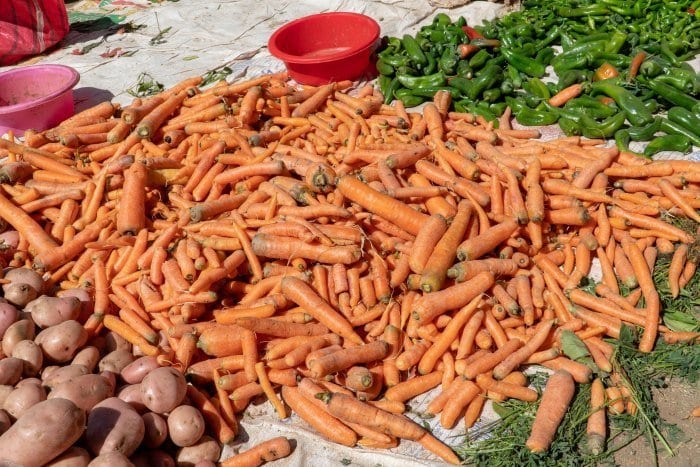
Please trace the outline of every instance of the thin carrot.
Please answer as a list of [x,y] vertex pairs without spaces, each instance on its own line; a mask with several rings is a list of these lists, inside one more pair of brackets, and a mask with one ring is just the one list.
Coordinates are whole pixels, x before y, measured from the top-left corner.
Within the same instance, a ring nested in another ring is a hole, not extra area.
[[223,467],[256,467],[265,463],[270,462],[289,456],[293,450],[289,440],[284,437],[276,437],[255,446],[243,452],[224,460],[219,464]]
[[681,244],[676,248],[669,266],[668,276],[670,289],[672,297],[675,298],[680,294],[680,278],[686,262],[688,254],[688,244]]
[[559,107],[563,105],[570,100],[580,95],[583,91],[583,84],[579,83],[575,83],[561,90],[549,99],[549,104],[555,107]]

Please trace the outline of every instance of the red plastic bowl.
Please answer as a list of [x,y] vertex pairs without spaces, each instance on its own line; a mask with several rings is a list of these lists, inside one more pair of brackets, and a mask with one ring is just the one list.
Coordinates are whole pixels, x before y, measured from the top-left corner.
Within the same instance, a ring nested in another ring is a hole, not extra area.
[[0,74],[0,134],[13,130],[19,137],[28,129],[45,130],[53,127],[74,114],[74,106],[72,90],[80,79],[79,73],[74,69],[67,66],[50,64],[15,68]]
[[290,77],[302,84],[319,85],[331,82],[358,78],[370,64],[370,57],[373,47],[379,36],[380,30],[379,24],[373,19],[363,14],[347,12],[332,12],[306,16],[288,23],[273,33],[269,40],[268,45],[271,54],[284,62]]

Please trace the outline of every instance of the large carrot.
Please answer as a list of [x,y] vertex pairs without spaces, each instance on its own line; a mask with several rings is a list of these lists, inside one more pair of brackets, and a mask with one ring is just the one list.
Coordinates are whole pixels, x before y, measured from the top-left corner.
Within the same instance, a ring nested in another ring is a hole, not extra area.
[[[15,205],[2,194],[0,192],[0,217],[6,222],[11,225],[35,248],[38,253],[48,253],[58,246],[51,236],[45,232],[37,222],[23,210]],[[0,141],[6,141],[1,139]]]
[[486,254],[508,239],[518,228],[518,223],[513,219],[509,218],[492,227],[487,231],[475,237],[466,240],[457,247],[457,256],[461,261],[478,259]]
[[556,371],[548,380],[544,390],[542,400],[538,408],[532,428],[531,433],[526,443],[527,448],[532,452],[543,452],[548,450],[553,440],[557,430],[567,411],[574,394],[575,388],[574,380],[568,372],[564,371]]
[[437,214],[431,216],[423,225],[417,234],[410,253],[409,260],[409,265],[412,271],[418,274],[422,273],[423,269],[435,246],[448,228],[448,224],[443,216]]
[[358,364],[368,363],[380,360],[387,356],[389,352],[389,345],[380,339],[371,343],[340,350],[317,358],[309,362],[309,368],[311,375],[315,378],[322,378],[329,374],[346,369]]
[[362,339],[355,333],[350,323],[324,300],[307,284],[302,280],[292,277],[286,277],[281,281],[282,292],[287,298],[303,308],[321,323],[328,327],[328,328],[352,342],[358,343],[362,343]]
[[122,190],[122,195],[117,212],[117,229],[121,234],[135,235],[139,231],[145,227],[146,221],[145,208],[146,210],[146,189],[148,172],[146,166],[139,162],[135,162],[125,173],[124,186]]
[[430,323],[434,319],[446,311],[463,307],[476,297],[487,290],[494,284],[495,278],[490,272],[481,272],[470,280],[452,286],[437,292],[425,295],[419,298],[413,306],[412,317],[416,320],[418,325]]

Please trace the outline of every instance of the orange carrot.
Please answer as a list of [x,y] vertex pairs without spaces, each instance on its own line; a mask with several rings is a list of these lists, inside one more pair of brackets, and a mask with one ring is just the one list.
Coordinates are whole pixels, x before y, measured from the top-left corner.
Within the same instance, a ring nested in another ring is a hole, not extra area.
[[437,214],[431,216],[423,225],[417,234],[410,253],[409,262],[409,266],[414,273],[421,274],[434,248],[448,228],[448,224],[443,216]]
[[358,364],[368,363],[383,359],[389,353],[389,345],[381,339],[368,344],[352,347],[334,352],[315,359],[309,362],[309,369],[313,378],[321,378],[329,374],[346,369]]
[[442,379],[443,374],[440,370],[420,376],[417,376],[393,386],[386,391],[385,396],[388,400],[404,402],[416,396],[424,393],[438,386]]
[[516,221],[512,219],[507,219],[502,222],[492,227],[487,231],[475,237],[466,240],[457,247],[457,256],[461,261],[478,259],[505,241],[518,229],[518,225]]
[[219,464],[223,467],[256,467],[265,463],[270,462],[289,456],[293,450],[289,440],[284,437],[277,437],[259,444],[243,452],[224,460]]
[[559,425],[563,419],[567,411],[574,394],[575,386],[574,381],[570,374],[565,371],[556,371],[548,380],[543,393],[542,401],[539,406],[533,424],[530,436],[526,442],[526,445],[531,452],[543,452],[548,450],[553,440],[555,434]]

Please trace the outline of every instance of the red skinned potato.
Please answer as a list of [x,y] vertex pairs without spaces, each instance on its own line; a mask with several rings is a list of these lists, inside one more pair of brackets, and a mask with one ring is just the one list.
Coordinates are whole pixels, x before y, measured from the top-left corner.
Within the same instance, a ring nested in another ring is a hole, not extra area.
[[146,407],[150,410],[157,413],[166,413],[171,411],[181,403],[185,396],[187,384],[183,375],[177,370],[171,367],[160,367],[150,372],[141,382],[141,392],[143,401]]
[[111,397],[101,402],[94,407],[88,417],[86,433],[86,442],[87,446],[93,454],[98,455],[113,451],[117,451],[128,457],[139,447],[144,437],[145,429],[144,423],[137,411],[124,401],[116,397]]
[[32,386],[43,387],[43,383],[42,383],[41,379],[33,377],[34,378],[25,378],[19,381],[15,386],[15,388],[17,388],[25,386]]
[[205,421],[200,411],[194,407],[189,405],[180,405],[171,411],[167,418],[168,432],[170,438],[176,446],[184,447],[193,445],[201,438],[205,430]]
[[33,300],[25,306],[24,311],[31,313],[32,318],[36,325],[42,328],[46,328],[57,325],[69,320],[75,320],[79,317],[82,306],[80,300],[76,297],[53,297],[44,295]]
[[38,374],[41,370],[43,363],[43,354],[42,349],[33,341],[29,340],[25,340],[17,343],[14,347],[12,353],[12,358],[17,358],[23,361],[23,375],[25,376],[32,377]]
[[191,446],[181,448],[177,453],[176,458],[177,465],[181,467],[193,467],[198,463],[204,461],[217,462],[221,454],[221,446],[217,441],[208,435],[204,435],[198,442]]
[[87,467],[90,462],[91,457],[87,450],[77,446],[73,446],[64,452],[64,453],[48,463],[46,467]]
[[127,403],[131,406],[138,412],[142,414],[148,411],[142,399],[141,388],[140,384],[131,385],[123,386],[118,393],[117,397]]
[[16,307],[9,303],[0,303],[0,336],[2,336],[10,325],[11,325],[19,319],[19,312]]
[[3,335],[2,340],[2,351],[5,356],[10,356],[15,345],[22,340],[33,340],[35,337],[35,325],[30,319],[21,319],[9,326]]
[[[33,270],[28,268],[9,268],[4,271],[4,279],[9,280],[11,284],[15,283],[22,284],[26,284],[32,287],[36,291],[37,295],[43,293],[45,282],[40,274]],[[3,285],[9,285],[8,283]]]
[[12,423],[12,421],[9,415],[4,409],[0,409],[0,435],[1,435],[9,429]]
[[171,456],[162,450],[155,449],[153,450],[142,451],[131,457],[132,461],[136,467],[175,467],[175,462]]
[[75,297],[80,300],[80,309],[77,321],[84,322],[93,312],[94,304],[93,299],[89,291],[83,288],[76,288],[74,289],[63,290],[57,293],[57,296],[61,298]]
[[55,368],[50,372],[46,373],[47,367],[42,374],[42,382],[44,386],[52,389],[65,382],[89,373],[87,368],[82,365],[67,365],[69,366]]
[[112,451],[100,455],[92,460],[88,465],[88,467],[134,467],[134,465],[129,459],[129,458],[120,452]]
[[31,408],[8,430],[0,438],[0,461],[14,462],[21,465],[30,466],[36,466],[43,465],[60,455],[75,443],[82,435],[85,425],[85,413],[68,400],[56,398],[38,403]]
[[164,418],[157,414],[152,412],[149,412],[141,416],[145,426],[145,434],[143,443],[145,447],[152,448],[157,448],[164,443],[168,436],[168,424]]
[[76,354],[71,362],[72,365],[82,365],[87,368],[88,372],[92,372],[97,365],[100,359],[100,353],[98,348],[93,346],[85,347]]
[[145,356],[137,359],[123,368],[120,374],[123,381],[129,384],[134,384],[141,383],[146,375],[160,366],[155,356]]
[[198,462],[193,466],[196,467],[216,467],[216,463],[215,463],[212,461],[207,460],[203,460]]
[[9,284],[4,284],[3,287],[4,298],[10,303],[18,306],[23,307],[38,297],[35,289],[28,284],[20,283],[11,283]]
[[20,239],[19,231],[11,230],[12,231],[7,231],[0,234],[0,256],[9,262],[13,257],[16,252],[19,245]]
[[110,371],[114,373],[119,374],[126,366],[134,361],[134,358],[130,350],[119,349],[111,352],[104,356],[98,363],[98,369],[100,372],[105,371]]
[[48,398],[64,398],[72,401],[80,408],[89,413],[95,405],[107,398],[112,396],[113,387],[100,375],[92,374],[87,374],[75,378],[59,385],[49,394]]
[[104,354],[108,354],[117,350],[125,350],[131,352],[132,350],[132,345],[122,337],[115,333],[111,331],[104,334],[104,347],[102,350]]
[[14,419],[19,419],[29,411],[34,406],[46,399],[46,393],[43,387],[33,384],[26,384],[17,387],[8,395],[3,404],[3,409]]
[[5,401],[9,395],[10,394],[14,391],[14,387],[9,385],[0,385],[0,411],[3,406]]
[[35,341],[41,348],[46,358],[51,361],[61,363],[70,361],[74,356],[78,349],[85,345],[88,338],[87,330],[78,322],[74,320],[69,320],[45,329],[36,336]]
[[18,358],[8,357],[0,360],[0,385],[9,385],[13,386],[21,379],[24,365],[24,362]]

